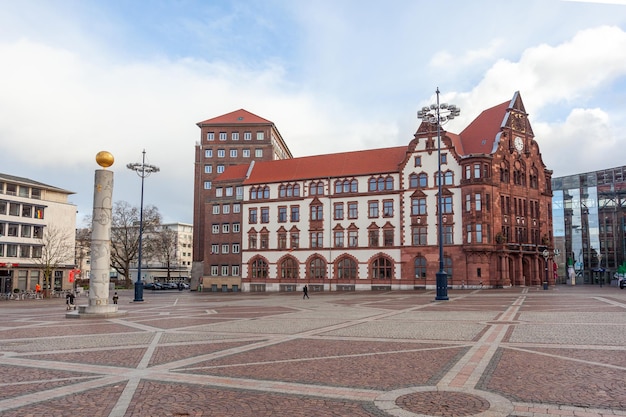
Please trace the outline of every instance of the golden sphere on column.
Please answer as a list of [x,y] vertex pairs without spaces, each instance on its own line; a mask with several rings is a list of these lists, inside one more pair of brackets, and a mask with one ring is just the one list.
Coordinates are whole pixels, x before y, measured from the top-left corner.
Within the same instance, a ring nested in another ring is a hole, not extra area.
[[101,167],[106,168],[107,168],[113,165],[114,161],[114,157],[113,156],[110,152],[106,151],[101,151],[97,153],[96,157],[96,161]]

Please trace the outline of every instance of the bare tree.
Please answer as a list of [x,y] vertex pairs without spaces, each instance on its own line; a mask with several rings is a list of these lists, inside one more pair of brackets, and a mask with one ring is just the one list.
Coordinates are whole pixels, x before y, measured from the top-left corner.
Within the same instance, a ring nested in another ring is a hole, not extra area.
[[[140,208],[132,206],[127,202],[123,201],[115,202],[112,211],[111,244],[111,266],[117,271],[119,275],[124,277],[126,288],[131,288],[133,283],[130,273],[131,266],[138,261],[139,245],[139,238]],[[143,231],[144,235],[152,230],[161,223],[161,217],[158,209],[154,206],[148,206],[143,208]]]
[[163,225],[154,229],[148,238],[146,248],[149,255],[152,259],[161,263],[167,268],[167,280],[170,281],[171,275],[171,267],[176,262],[177,250],[177,233]]
[[74,263],[74,248],[72,245],[72,237],[70,233],[54,225],[47,225],[44,229],[41,239],[41,256],[32,258],[34,262],[42,273],[43,277],[44,290],[44,294],[47,295],[49,290],[52,276],[55,270]]

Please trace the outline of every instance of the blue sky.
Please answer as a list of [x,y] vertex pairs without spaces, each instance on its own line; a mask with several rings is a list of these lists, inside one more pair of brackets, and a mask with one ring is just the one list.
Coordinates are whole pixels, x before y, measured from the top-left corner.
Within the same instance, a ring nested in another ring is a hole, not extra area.
[[124,165],[139,161],[145,148],[148,162],[162,169],[146,181],[145,203],[158,206],[166,221],[192,222],[194,145],[200,138],[197,122],[242,108],[274,122],[296,156],[408,144],[418,125],[416,110],[434,100],[434,91],[439,86],[443,100],[459,105],[462,115],[444,127],[457,134],[483,110],[511,99],[520,90],[545,162],[556,176],[626,165],[626,114],[626,1],[502,0],[454,1],[395,0],[389,1],[352,0],[178,1],[0,0],[0,136],[1,172],[26,177],[76,192],[69,200],[78,205],[79,218],[90,215],[96,152],[107,149],[116,157],[114,199],[139,205],[140,180]]

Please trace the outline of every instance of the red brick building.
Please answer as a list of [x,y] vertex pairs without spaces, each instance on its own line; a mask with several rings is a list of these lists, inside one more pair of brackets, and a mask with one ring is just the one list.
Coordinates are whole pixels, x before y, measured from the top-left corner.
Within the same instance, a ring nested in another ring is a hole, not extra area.
[[[278,160],[257,160],[225,169],[223,174],[213,179],[212,187],[204,193],[202,203],[196,202],[196,210],[204,213],[204,226],[194,230],[204,245],[203,277],[214,289],[229,288],[226,279],[245,291],[292,291],[306,284],[313,290],[411,289],[418,287],[434,288],[438,265],[438,189],[437,130],[435,125],[423,122],[407,146]],[[484,111],[458,135],[441,130],[442,204],[442,227],[444,246],[444,263],[450,287],[538,285],[545,279],[544,249],[552,249],[551,173],[544,165],[519,93],[515,93],[511,100]],[[236,251],[224,243],[225,239],[236,243]],[[196,165],[204,165],[202,152]],[[196,193],[202,184],[196,177]],[[239,203],[237,214],[230,207]]]
[[[195,147],[193,237],[193,255],[191,285],[194,290],[202,282],[202,278],[221,276],[228,282],[228,287],[232,288],[232,277],[238,282],[241,257],[239,252],[232,253],[240,242],[240,237],[230,229],[241,218],[240,211],[243,196],[231,188],[232,195],[224,195],[216,203],[213,185],[214,180],[230,166],[246,166],[253,161],[258,161],[291,158],[291,153],[274,123],[241,109],[233,112],[197,123],[202,137]],[[221,249],[223,245],[229,245],[228,253],[214,251],[215,245]],[[220,274],[215,275],[210,266],[218,264]],[[213,226],[218,224],[220,228],[220,233],[214,233]],[[222,223],[226,224],[228,232],[222,233]],[[212,262],[213,258],[221,254],[225,255]]]

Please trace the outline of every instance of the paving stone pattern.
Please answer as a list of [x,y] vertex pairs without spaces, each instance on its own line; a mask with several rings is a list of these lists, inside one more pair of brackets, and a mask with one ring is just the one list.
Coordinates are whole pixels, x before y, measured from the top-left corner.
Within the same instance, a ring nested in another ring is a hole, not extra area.
[[[434,301],[434,291],[312,293],[306,301],[297,293],[265,294],[220,294],[172,291],[146,292],[142,303],[132,303],[133,291],[120,291],[119,309],[127,314],[110,319],[67,319],[64,299],[0,301],[0,416],[107,416],[231,416],[250,417],[371,416],[375,417],[454,416],[507,417],[591,417],[626,416],[626,291],[614,287],[560,286],[545,290],[533,287],[449,291],[449,301]],[[87,303],[87,298],[77,298],[78,305]]]

